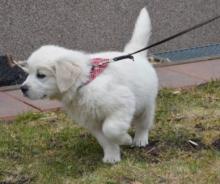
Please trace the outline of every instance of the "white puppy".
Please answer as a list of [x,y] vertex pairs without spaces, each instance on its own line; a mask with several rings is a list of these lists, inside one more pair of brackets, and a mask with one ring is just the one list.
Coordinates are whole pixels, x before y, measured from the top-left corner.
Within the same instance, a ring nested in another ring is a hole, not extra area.
[[[91,70],[93,70],[91,62],[92,58],[111,58],[132,52],[147,46],[148,41],[151,33],[151,22],[147,11],[144,7],[141,11],[136,23],[134,31],[131,40],[125,47],[124,52],[108,52],[89,54],[60,47],[51,45],[43,46],[34,52],[27,60],[29,74],[21,89],[26,96],[32,99],[41,99],[46,97],[52,99],[58,99],[63,103],[65,108],[68,113],[76,122],[85,127],[95,136],[104,151],[104,155],[103,162],[110,163],[115,163],[121,160],[120,151],[120,145],[129,145],[133,143],[135,146],[142,147],[148,145],[148,133],[153,123],[155,108],[155,102],[158,90],[158,79],[155,70],[148,61],[146,55],[146,51],[138,54],[134,55],[135,61],[127,59],[115,63],[111,63],[93,80],[89,80]],[[133,122],[135,129],[135,135],[133,140],[127,132]]]

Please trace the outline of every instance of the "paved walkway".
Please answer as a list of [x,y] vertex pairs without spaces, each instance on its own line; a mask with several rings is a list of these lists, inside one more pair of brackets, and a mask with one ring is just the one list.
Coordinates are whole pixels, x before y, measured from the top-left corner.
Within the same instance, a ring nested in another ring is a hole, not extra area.
[[[194,86],[205,83],[212,80],[220,79],[220,60],[212,60],[208,61],[203,61],[195,63],[191,63],[178,65],[160,67],[156,67],[159,79],[160,84],[160,88],[168,87],[169,88],[185,88]],[[55,101],[43,100],[39,100],[33,101],[28,99],[24,97],[19,90],[14,90],[12,91],[0,91],[0,120],[13,120],[16,116],[25,112],[32,111],[34,112],[53,111],[60,109],[63,106],[59,102]]]

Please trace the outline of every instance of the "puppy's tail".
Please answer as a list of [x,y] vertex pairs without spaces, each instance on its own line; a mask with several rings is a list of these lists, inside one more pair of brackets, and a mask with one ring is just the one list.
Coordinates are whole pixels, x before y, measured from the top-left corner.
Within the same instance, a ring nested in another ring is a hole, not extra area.
[[[128,53],[136,51],[143,48],[147,46],[151,33],[151,23],[149,15],[147,10],[146,7],[141,10],[139,15],[136,21],[135,27],[131,39],[126,45],[124,49],[124,52]],[[138,54],[145,57],[147,53],[147,51],[144,51],[139,53]]]

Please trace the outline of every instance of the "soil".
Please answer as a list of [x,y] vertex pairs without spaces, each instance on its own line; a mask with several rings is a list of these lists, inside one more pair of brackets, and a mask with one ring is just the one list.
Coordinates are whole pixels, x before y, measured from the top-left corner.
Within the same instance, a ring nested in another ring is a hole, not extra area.
[[212,145],[215,149],[220,151],[220,138],[216,140],[212,143]]

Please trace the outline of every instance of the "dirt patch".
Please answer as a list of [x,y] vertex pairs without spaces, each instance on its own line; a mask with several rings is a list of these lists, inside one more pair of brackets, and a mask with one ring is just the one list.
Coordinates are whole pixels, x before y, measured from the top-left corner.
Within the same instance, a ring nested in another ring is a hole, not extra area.
[[204,126],[200,123],[199,123],[195,125],[195,128],[200,131],[205,131],[206,130]]
[[212,143],[212,145],[215,149],[220,151],[220,138],[216,140]]
[[4,172],[5,173],[0,173],[0,175],[2,175],[6,178],[1,181],[0,180],[0,184],[28,184],[32,183],[32,182],[34,178],[33,176],[25,175],[20,173]]
[[191,139],[186,142],[183,149],[186,151],[197,151],[207,148],[207,145],[203,143],[201,139],[197,138],[193,138],[195,139]]
[[158,157],[160,155],[160,151],[158,147],[158,145],[159,141],[153,141],[151,142],[145,147],[146,153],[154,157]]
[[149,163],[158,163],[160,161],[159,158],[161,150],[159,148],[159,144],[158,146],[159,141],[151,141],[146,147],[138,148],[134,146],[131,146],[127,147],[129,153],[134,154],[134,152],[138,155],[137,160],[141,161],[145,161]]
[[159,159],[161,151],[159,147],[159,141],[155,140],[155,141],[148,142],[150,143],[144,148],[143,149],[144,155],[146,155],[147,161],[151,163],[156,163],[160,162],[160,159]]

